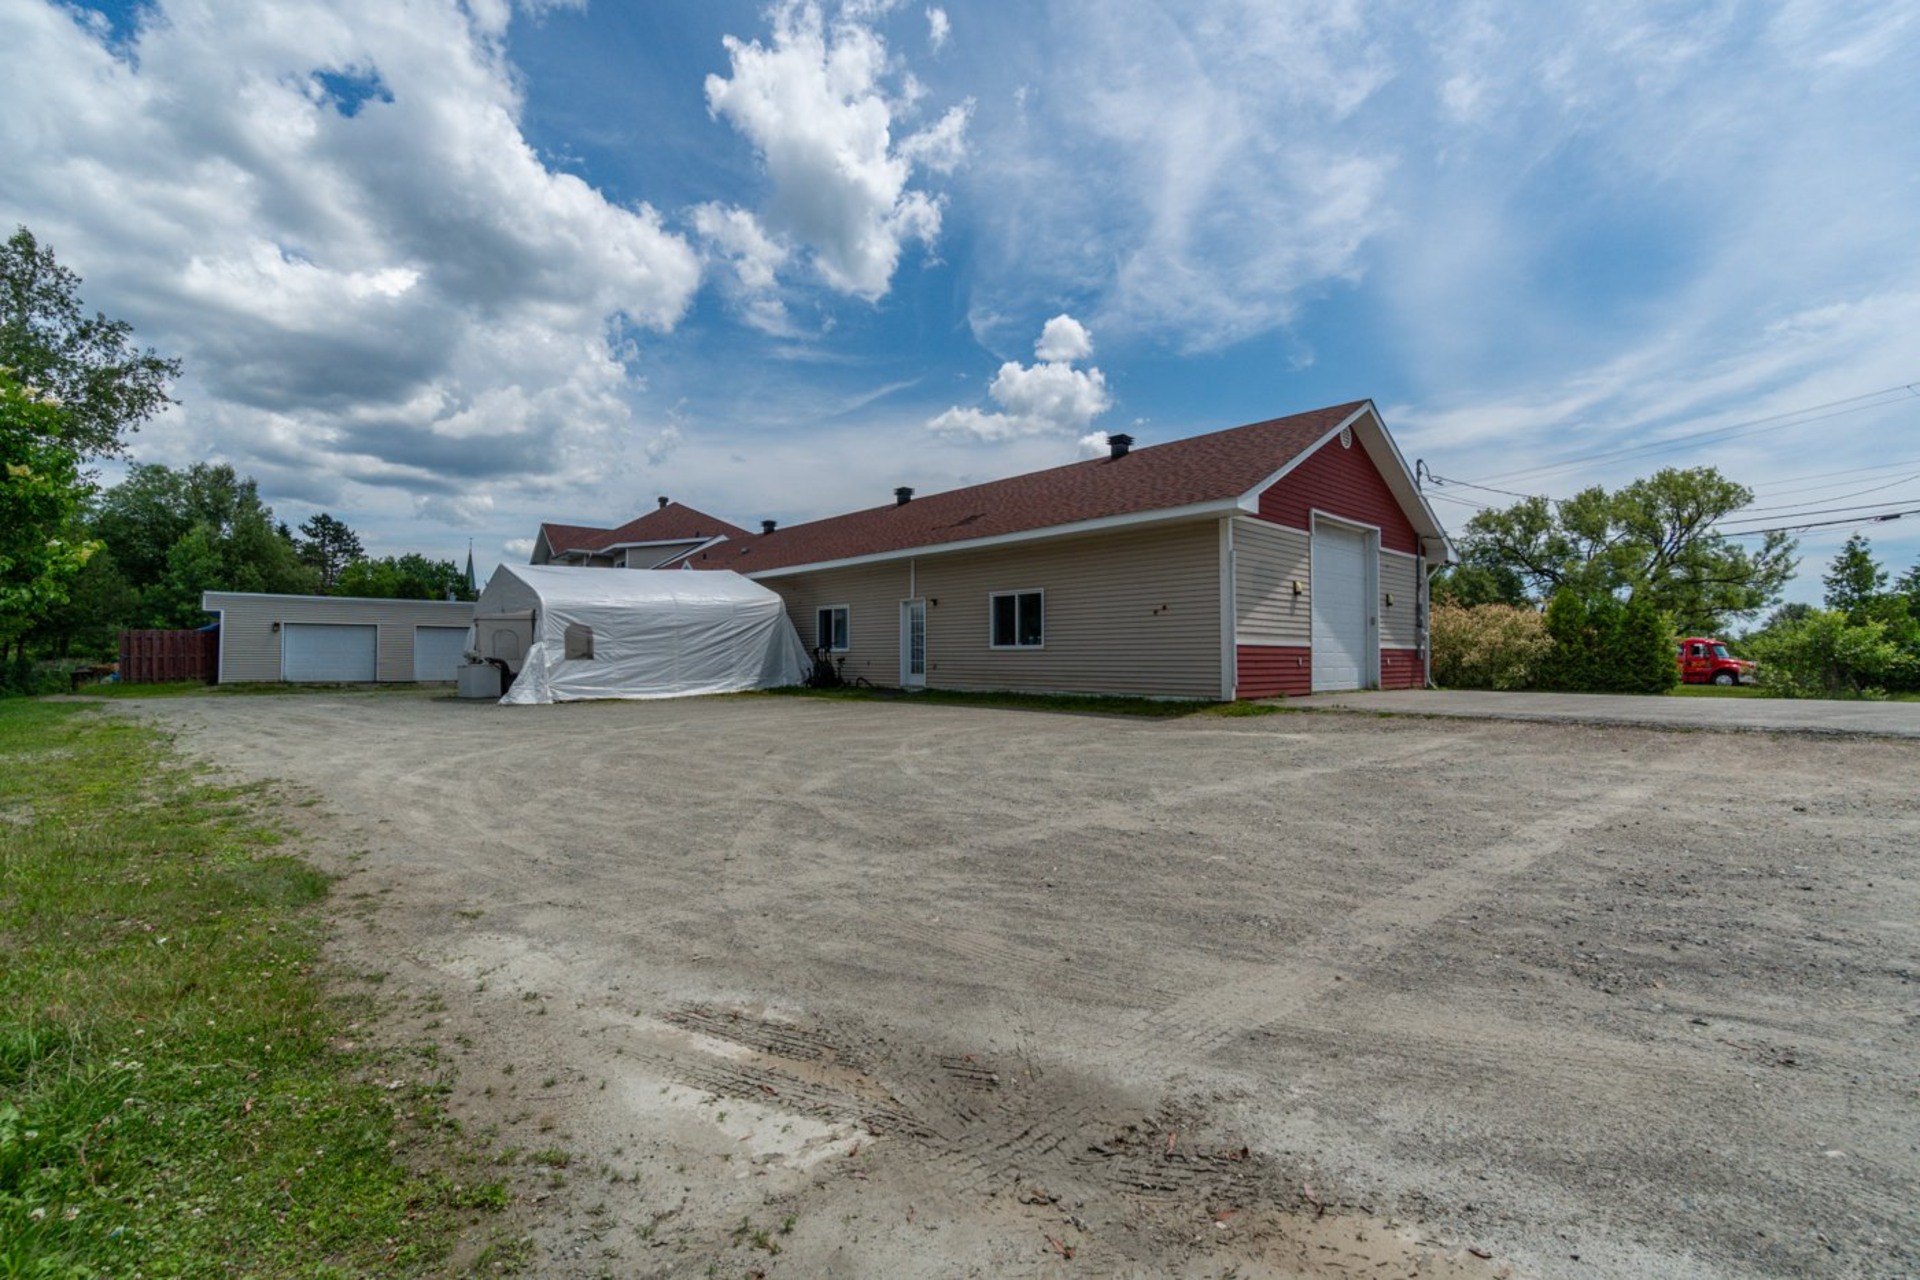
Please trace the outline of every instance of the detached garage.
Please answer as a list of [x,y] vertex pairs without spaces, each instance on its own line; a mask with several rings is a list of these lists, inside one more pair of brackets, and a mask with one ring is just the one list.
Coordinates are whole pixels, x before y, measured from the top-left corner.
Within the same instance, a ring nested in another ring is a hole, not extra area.
[[202,606],[221,620],[218,683],[269,682],[303,683],[454,682],[474,612],[474,603],[206,592]]

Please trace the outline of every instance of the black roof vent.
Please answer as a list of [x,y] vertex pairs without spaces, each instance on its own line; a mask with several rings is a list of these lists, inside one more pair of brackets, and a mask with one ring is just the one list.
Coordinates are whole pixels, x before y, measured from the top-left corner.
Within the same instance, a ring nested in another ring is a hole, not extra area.
[[1116,433],[1108,435],[1107,440],[1110,450],[1110,460],[1117,460],[1127,455],[1133,443],[1133,436],[1123,433]]
[[667,496],[662,495],[657,498],[658,508],[663,509],[668,505],[670,500]]
[[895,488],[894,493],[896,505],[903,506],[910,502],[914,495],[914,490],[910,487],[903,486]]
[[777,526],[777,521],[772,519],[763,519],[761,523],[763,534],[770,534],[774,532]]

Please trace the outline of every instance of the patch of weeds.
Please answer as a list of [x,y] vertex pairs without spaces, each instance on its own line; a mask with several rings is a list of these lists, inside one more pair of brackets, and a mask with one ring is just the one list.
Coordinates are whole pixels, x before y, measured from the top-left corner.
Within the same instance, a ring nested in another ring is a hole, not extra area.
[[450,1201],[455,1207],[471,1210],[477,1209],[496,1212],[505,1209],[511,1200],[504,1182],[493,1181],[473,1186],[456,1186]]
[[531,1163],[547,1167],[563,1169],[569,1167],[572,1161],[572,1155],[564,1149],[556,1147],[549,1147],[530,1154],[528,1158]]
[[518,1275],[534,1262],[536,1245],[530,1236],[512,1236],[496,1235],[475,1259],[473,1266],[475,1272],[486,1275]]
[[503,1189],[454,1181],[444,1086],[412,1082],[413,1056],[391,1059],[361,1047],[351,1019],[371,1015],[368,994],[329,995],[319,975],[329,877],[282,851],[271,788],[232,786],[171,756],[163,735],[90,706],[18,700],[0,704],[0,813],[14,815],[0,852],[0,1275],[48,1278],[99,1275],[424,1275],[438,1272],[467,1216],[503,1205]]

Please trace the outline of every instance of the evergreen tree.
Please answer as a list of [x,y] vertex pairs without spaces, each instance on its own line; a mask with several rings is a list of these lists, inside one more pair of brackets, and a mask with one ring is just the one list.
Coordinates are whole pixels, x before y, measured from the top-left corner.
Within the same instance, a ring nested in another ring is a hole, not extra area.
[[1864,620],[1869,606],[1886,589],[1888,574],[1872,556],[1868,539],[1856,532],[1848,540],[1842,550],[1834,559],[1828,572],[1823,578],[1825,588],[1824,603],[1828,609],[1847,614],[1855,623]]

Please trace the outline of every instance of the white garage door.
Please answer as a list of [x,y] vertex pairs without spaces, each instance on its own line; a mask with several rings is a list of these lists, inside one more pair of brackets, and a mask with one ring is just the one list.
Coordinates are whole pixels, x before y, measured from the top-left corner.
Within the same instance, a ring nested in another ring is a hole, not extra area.
[[1312,688],[1315,692],[1358,689],[1369,684],[1370,666],[1367,641],[1370,598],[1368,564],[1369,539],[1365,533],[1327,524],[1316,524],[1312,537]]
[[282,630],[282,678],[289,682],[373,682],[376,677],[377,629],[370,625],[310,624],[286,623]]
[[416,626],[414,636],[413,679],[417,682],[450,682],[457,680],[469,629],[462,627]]

